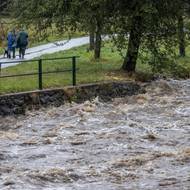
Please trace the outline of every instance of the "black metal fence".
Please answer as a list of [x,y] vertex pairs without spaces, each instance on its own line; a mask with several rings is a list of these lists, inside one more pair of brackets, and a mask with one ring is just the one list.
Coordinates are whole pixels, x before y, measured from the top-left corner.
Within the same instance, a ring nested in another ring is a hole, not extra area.
[[[6,62],[0,62],[0,79],[5,78],[21,77],[28,76],[38,76],[38,86],[39,90],[42,90],[43,88],[43,75],[53,74],[60,73],[68,72],[72,72],[72,85],[75,86],[76,86],[76,70],[77,72],[76,66],[76,62],[77,58],[80,58],[77,56],[73,56],[71,57],[53,58],[46,59],[42,59],[26,60],[22,60]],[[37,62],[38,66],[38,72],[24,73],[20,74],[8,75],[3,75],[2,72],[2,66],[4,65],[8,65],[16,63],[26,63],[28,62]],[[72,61],[71,69],[65,69],[57,71],[46,71],[48,72],[43,71],[43,62],[46,61],[64,60],[68,60],[66,59],[71,59]]]

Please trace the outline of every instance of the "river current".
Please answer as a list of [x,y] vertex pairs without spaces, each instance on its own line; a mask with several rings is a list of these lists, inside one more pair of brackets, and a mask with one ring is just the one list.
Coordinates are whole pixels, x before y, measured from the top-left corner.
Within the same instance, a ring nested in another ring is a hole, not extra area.
[[180,81],[176,81],[172,80],[168,81],[161,80],[144,85],[146,89],[146,93],[129,97],[112,99],[114,101],[106,103],[99,101],[98,97],[91,102],[87,101],[82,104],[66,104],[58,108],[50,108],[37,111],[28,112],[23,116],[0,118],[0,189],[5,190],[31,190],[35,189],[40,190],[154,190],[190,190],[190,80]]

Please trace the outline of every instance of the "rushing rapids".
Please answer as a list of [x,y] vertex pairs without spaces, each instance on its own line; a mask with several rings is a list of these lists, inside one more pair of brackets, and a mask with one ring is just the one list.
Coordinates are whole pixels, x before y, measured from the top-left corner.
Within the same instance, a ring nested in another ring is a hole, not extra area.
[[32,189],[59,190],[69,189],[86,190],[102,189],[107,190],[133,190],[137,189],[148,190],[152,189],[167,190],[190,190],[190,80],[182,81],[172,81],[157,81],[145,86],[147,92],[145,94],[122,98],[118,98],[109,103],[100,102],[97,97],[93,102],[86,102],[83,104],[67,104],[58,108],[41,109],[40,111],[30,112],[23,116],[0,118],[0,189],[14,189],[19,190],[23,189],[28,190]]

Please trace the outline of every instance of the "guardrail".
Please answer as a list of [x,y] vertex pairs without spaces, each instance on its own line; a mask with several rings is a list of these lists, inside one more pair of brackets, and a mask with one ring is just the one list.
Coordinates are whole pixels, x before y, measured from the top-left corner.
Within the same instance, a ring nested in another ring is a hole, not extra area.
[[[75,86],[76,86],[76,70],[77,72],[76,65],[76,59],[80,57],[78,56],[74,56],[70,57],[64,57],[58,58],[42,59],[26,60],[22,60],[6,62],[0,62],[0,79],[5,78],[21,77],[28,76],[38,76],[38,86],[39,90],[42,90],[43,88],[43,75],[58,73],[68,72],[72,72],[72,85]],[[37,62],[38,64],[38,72],[26,73],[10,75],[2,75],[2,65],[5,65],[17,63],[24,63],[27,62]],[[72,68],[70,69],[65,69],[58,71],[51,71],[43,72],[43,62],[46,61],[64,60],[66,60],[67,59],[72,59]]]

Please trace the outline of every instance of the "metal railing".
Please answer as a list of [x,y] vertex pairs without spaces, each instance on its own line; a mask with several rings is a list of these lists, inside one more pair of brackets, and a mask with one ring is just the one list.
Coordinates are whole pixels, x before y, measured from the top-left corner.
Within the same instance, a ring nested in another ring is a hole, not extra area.
[[[74,56],[70,57],[64,57],[58,58],[40,59],[26,60],[22,60],[6,62],[0,62],[0,79],[5,78],[21,77],[28,76],[38,76],[38,86],[39,90],[42,90],[43,88],[43,75],[53,74],[57,73],[72,72],[72,85],[75,86],[76,86],[76,72],[78,69],[76,67],[76,59],[80,57],[78,56]],[[37,62],[38,64],[38,72],[24,73],[20,74],[6,75],[2,75],[2,65],[14,64],[25,63],[27,62]],[[72,59],[72,68],[70,69],[65,69],[58,71],[43,71],[43,62],[46,61],[64,60],[68,60],[66,59]]]

